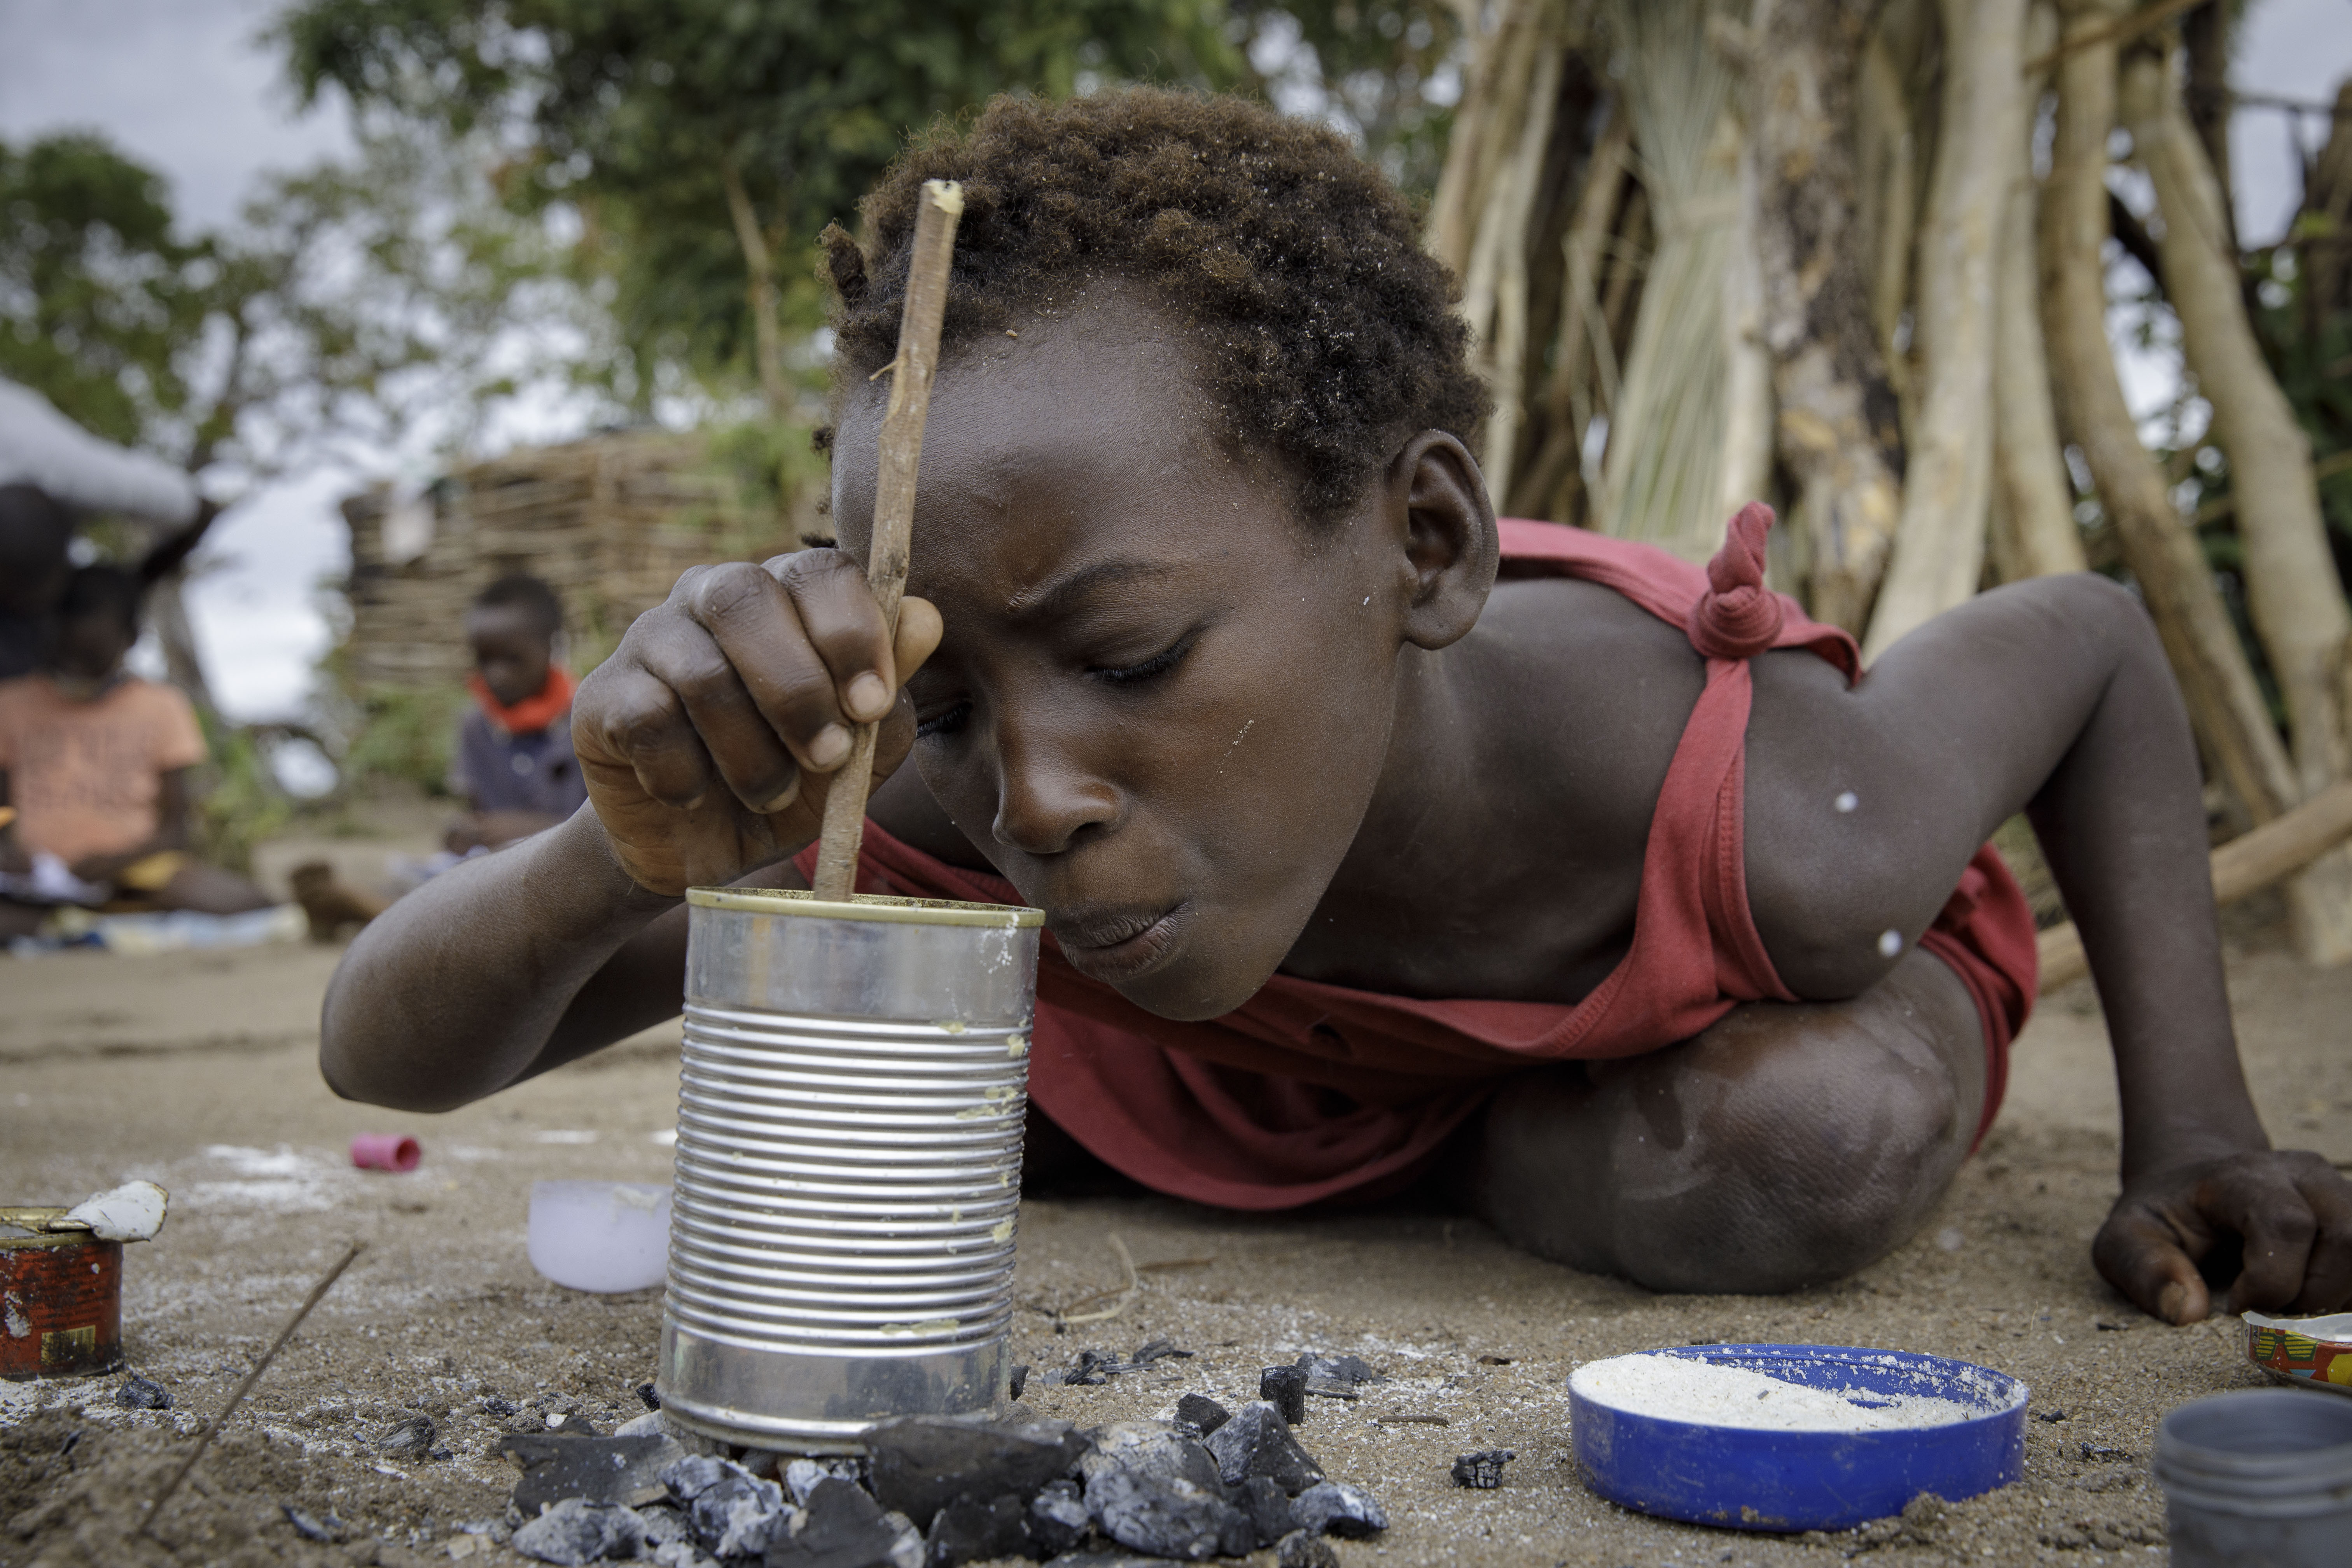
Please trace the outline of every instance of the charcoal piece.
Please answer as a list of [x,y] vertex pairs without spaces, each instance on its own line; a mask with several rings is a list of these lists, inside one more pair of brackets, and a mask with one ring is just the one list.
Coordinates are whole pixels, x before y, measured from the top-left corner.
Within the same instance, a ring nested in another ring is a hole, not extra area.
[[1300,1529],[1284,1536],[1276,1545],[1276,1568],[1339,1568],[1338,1554],[1320,1536]]
[[322,1520],[293,1505],[281,1505],[282,1513],[299,1535],[312,1542],[331,1543],[341,1540],[347,1524],[331,1512]]
[[885,1512],[861,1488],[839,1477],[826,1476],[811,1489],[808,1502],[796,1528],[778,1535],[766,1550],[766,1568],[923,1568],[925,1542],[903,1513]]
[[1232,1500],[1251,1521],[1258,1546],[1274,1545],[1297,1529],[1297,1521],[1288,1492],[1277,1482],[1266,1477],[1250,1477],[1231,1490]]
[[1013,1400],[1023,1399],[1030,1369],[1026,1363],[1012,1366],[1008,1381],[1008,1397]]
[[635,1510],[644,1532],[644,1541],[648,1550],[673,1542],[684,1542],[691,1549],[693,1542],[692,1528],[685,1514],[674,1505],[664,1502],[639,1507]]
[[644,1545],[644,1526],[633,1510],[625,1507],[593,1504],[569,1498],[516,1529],[509,1542],[515,1552],[541,1562],[573,1568],[600,1561],[620,1561],[636,1558]]
[[436,1445],[436,1431],[431,1417],[420,1414],[398,1421],[374,1437],[373,1446],[377,1452],[390,1458],[428,1458]]
[[780,1478],[795,1507],[805,1507],[811,1493],[818,1482],[829,1477],[843,1479],[862,1487],[863,1482],[858,1459],[849,1458],[818,1460],[803,1458],[790,1460],[780,1472]]
[[1187,1560],[1246,1553],[1254,1543],[1255,1531],[1250,1520],[1214,1490],[1165,1470],[1115,1463],[1103,1466],[1087,1480],[1084,1495],[1087,1510],[1106,1534],[1123,1547],[1160,1556]]
[[1276,1405],[1263,1400],[1245,1404],[1204,1440],[1204,1447],[1216,1461],[1219,1476],[1227,1486],[1236,1486],[1253,1476],[1272,1479],[1292,1497],[1325,1477],[1320,1466],[1300,1447]]
[[1049,1482],[1030,1502],[1026,1526],[1036,1549],[1048,1558],[1076,1550],[1092,1534],[1092,1520],[1077,1483],[1066,1479]]
[[2068,1420],[2068,1413],[2063,1409],[2053,1408],[2034,1412],[2035,1418],[2042,1422],[2053,1424]]
[[2122,1448],[2104,1446],[2084,1439],[2079,1443],[2080,1458],[2086,1462],[2114,1462],[2130,1460],[2133,1457],[2129,1451]]
[[1306,1375],[1306,1392],[1311,1394],[1352,1400],[1360,1397],[1361,1385],[1387,1380],[1368,1363],[1352,1355],[1330,1358],[1303,1352],[1295,1363]]
[[497,1447],[522,1470],[511,1495],[512,1505],[527,1517],[536,1515],[543,1506],[573,1498],[593,1504],[641,1505],[660,1500],[665,1493],[662,1472],[685,1455],[682,1447],[667,1436],[594,1437],[550,1433],[505,1436]]
[[1116,1375],[1148,1368],[1166,1359],[1191,1359],[1194,1352],[1178,1348],[1173,1342],[1164,1338],[1145,1342],[1127,1362],[1091,1348],[1081,1349],[1071,1369],[1057,1375],[1048,1373],[1048,1381],[1057,1381],[1062,1385],[1099,1385]]
[[1163,1422],[1111,1423],[1090,1433],[1092,1446],[1081,1458],[1079,1468],[1088,1483],[1105,1468],[1126,1467],[1168,1480],[1180,1480],[1215,1495],[1223,1495],[1223,1484],[1216,1459],[1202,1444]]
[[969,1496],[961,1496],[939,1510],[932,1521],[925,1542],[927,1568],[959,1568],[971,1562],[1015,1557],[1032,1557],[1035,1553],[1026,1524],[1027,1506],[1022,1495],[1008,1493],[984,1504]]
[[648,1411],[658,1411],[661,1407],[661,1401],[653,1382],[649,1381],[637,1385],[635,1391],[639,1398]]
[[1261,1399],[1275,1404],[1286,1424],[1295,1426],[1304,1419],[1307,1378],[1305,1369],[1296,1366],[1279,1366],[1262,1369],[1259,1390]]
[[1087,1439],[1067,1422],[1049,1419],[1005,1422],[964,1417],[906,1416],[879,1422],[865,1436],[874,1496],[884,1508],[904,1512],[919,1530],[927,1531],[937,1511],[960,1494],[990,1500],[1012,1492],[1027,1498],[1050,1479],[1067,1474],[1087,1448]]
[[1198,1436],[1205,1437],[1223,1425],[1230,1418],[1230,1412],[1215,1400],[1198,1394],[1187,1394],[1179,1400],[1175,1412],[1177,1423],[1191,1426]]
[[519,1406],[499,1395],[491,1394],[484,1397],[479,1403],[478,1407],[483,1414],[500,1418],[511,1416],[519,1413]]
[[706,1456],[690,1456],[672,1461],[658,1476],[672,1499],[683,1508],[700,1548],[715,1556],[759,1555],[789,1528],[790,1515],[780,1485],[755,1478],[738,1464]]
[[1384,1530],[1389,1526],[1385,1511],[1370,1494],[1349,1484],[1326,1480],[1306,1489],[1293,1500],[1293,1509],[1300,1528],[1314,1532],[1358,1539]]
[[1453,1463],[1450,1475],[1456,1485],[1479,1489],[1495,1489],[1501,1486],[1504,1465],[1517,1457],[1513,1449],[1498,1449],[1459,1455]]
[[163,1385],[141,1374],[132,1373],[117,1392],[116,1400],[121,1406],[132,1409],[166,1410],[173,1407],[173,1396]]

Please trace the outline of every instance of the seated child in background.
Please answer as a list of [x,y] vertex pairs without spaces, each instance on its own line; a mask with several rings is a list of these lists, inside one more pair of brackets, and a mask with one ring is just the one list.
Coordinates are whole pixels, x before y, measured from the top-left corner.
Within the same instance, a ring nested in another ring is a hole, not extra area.
[[121,662],[137,638],[144,584],[140,574],[114,566],[94,564],[71,573],[58,607],[56,637],[45,672],[0,682],[0,801],[16,813],[0,837],[0,936],[26,935],[37,927],[46,906],[62,903],[229,914],[268,907],[270,900],[243,878],[198,861],[190,855],[188,770],[205,760],[207,749],[191,706],[180,690],[128,674]]
[[[2204,1317],[2222,1287],[2228,1306],[2332,1311],[2352,1299],[2352,1186],[2314,1153],[2273,1151],[2241,1075],[2222,976],[2195,744],[2161,647],[2131,595],[2094,575],[2025,582],[1978,596],[1891,647],[1864,677],[1853,639],[1760,585],[1766,511],[1749,508],[1706,571],[1643,545],[1496,516],[1470,447],[1486,409],[1445,271],[1421,249],[1411,207],[1332,132],[1236,101],[1136,89],[1055,104],[1003,100],[909,150],[866,205],[866,247],[834,231],[836,549],[692,571],[582,686],[573,729],[594,809],[404,899],[353,944],[324,1008],[321,1069],[345,1096],[423,1110],[459,1106],[679,1013],[689,884],[798,888],[853,721],[883,721],[862,888],[1038,905],[1048,927],[1031,1054],[1030,1173],[1082,1152],[1165,1193],[1241,1209],[1367,1197],[1433,1176],[1515,1243],[1562,1262],[1672,1290],[1786,1290],[1856,1270],[1916,1232],[1999,1107],[2009,1047],[2036,988],[2032,916],[1986,839],[2026,811],[2086,943],[2115,1052],[2123,1118],[2121,1191],[2092,1256],[2119,1291],[2174,1322]],[[966,199],[924,452],[908,599],[889,638],[861,567],[920,182],[961,179]]]
[[54,632],[56,607],[69,569],[68,547],[74,530],[73,513],[36,486],[21,483],[0,485],[0,681],[35,674],[43,667]]
[[477,847],[494,848],[546,829],[571,816],[586,800],[586,789],[572,748],[571,716],[574,680],[554,658],[554,640],[562,629],[562,607],[551,587],[535,576],[519,573],[499,577],[479,595],[466,616],[465,630],[477,667],[467,681],[476,704],[460,721],[449,779],[450,790],[467,803],[467,814],[451,826],[445,839],[448,850],[460,855]]

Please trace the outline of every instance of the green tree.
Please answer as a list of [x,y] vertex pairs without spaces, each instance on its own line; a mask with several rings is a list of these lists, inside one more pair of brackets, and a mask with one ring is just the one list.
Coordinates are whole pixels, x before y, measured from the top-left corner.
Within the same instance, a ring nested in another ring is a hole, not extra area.
[[[218,233],[185,234],[174,221],[163,179],[94,136],[61,135],[0,149],[0,374],[32,387],[88,429],[184,466],[225,506],[257,480],[345,453],[457,447],[488,409],[528,381],[551,382],[602,356],[602,316],[564,277],[570,251],[496,198],[478,149],[395,128],[363,133],[356,160],[264,179],[236,223]],[[150,605],[174,679],[205,708],[210,700],[173,581],[165,582]],[[152,532],[128,525],[104,531],[124,552],[143,549]]]
[[873,0],[855,7],[782,0],[297,0],[277,25],[296,82],[308,96],[332,83],[363,106],[385,106],[458,133],[487,133],[515,153],[509,194],[523,207],[569,204],[583,215],[584,242],[614,281],[617,331],[632,353],[636,402],[649,405],[664,359],[708,374],[749,374],[775,410],[793,401],[785,341],[816,325],[823,306],[813,263],[814,239],[828,221],[852,219],[856,200],[912,132],[1008,88],[1061,96],[1097,79],[1146,79],[1223,85],[1243,74],[1218,0]]

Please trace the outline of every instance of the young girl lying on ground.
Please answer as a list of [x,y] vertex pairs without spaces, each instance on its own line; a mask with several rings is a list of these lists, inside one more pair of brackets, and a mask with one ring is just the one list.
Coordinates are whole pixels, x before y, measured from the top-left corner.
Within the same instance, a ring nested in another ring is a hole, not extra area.
[[[2124,1118],[2123,1193],[2094,1248],[2100,1269],[2145,1310],[2184,1322],[2211,1305],[2200,1268],[2243,1252],[2226,1304],[2327,1311],[2352,1298],[2352,1189],[2314,1154],[2272,1152],[2240,1075],[2219,957],[2195,747],[2156,637],[2128,594],[2088,575],[2004,587],[1935,620],[1860,675],[1853,643],[1759,586],[1765,513],[1751,508],[1706,572],[1644,548],[1551,525],[1496,521],[1467,446],[1485,409],[1442,268],[1421,253],[1408,206],[1333,135],[1237,102],[1136,91],[1057,106],[1000,100],[970,129],[911,151],[868,204],[869,249],[830,236],[838,290],[835,500],[845,547],[689,573],[579,690],[573,732],[593,803],[559,828],[441,878],[397,905],[354,945],[326,1004],[323,1071],[343,1095],[423,1110],[473,1100],[679,1012],[688,884],[801,887],[847,721],[885,719],[884,763],[914,757],[873,799],[866,889],[1042,906],[1050,933],[1033,1057],[1032,1168],[1076,1145],[1160,1191],[1242,1209],[1373,1196],[1434,1173],[1514,1242],[1569,1264],[1676,1290],[1783,1290],[1853,1271],[1913,1234],[1999,1107],[2007,1048],[2035,989],[2032,921],[1985,838],[2011,813],[2029,813],[2086,942],[2115,1046]],[[863,584],[862,549],[919,183],[959,178],[968,200],[922,468],[909,594],[894,647]]]

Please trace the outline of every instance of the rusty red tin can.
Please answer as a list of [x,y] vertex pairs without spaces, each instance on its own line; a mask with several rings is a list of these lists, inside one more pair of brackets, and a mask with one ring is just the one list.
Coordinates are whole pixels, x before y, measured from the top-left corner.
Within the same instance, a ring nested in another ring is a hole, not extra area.
[[0,1207],[0,1377],[14,1380],[107,1373],[121,1365],[121,1243],[99,1239],[83,1230],[49,1234],[41,1226],[67,1212],[63,1207]]

